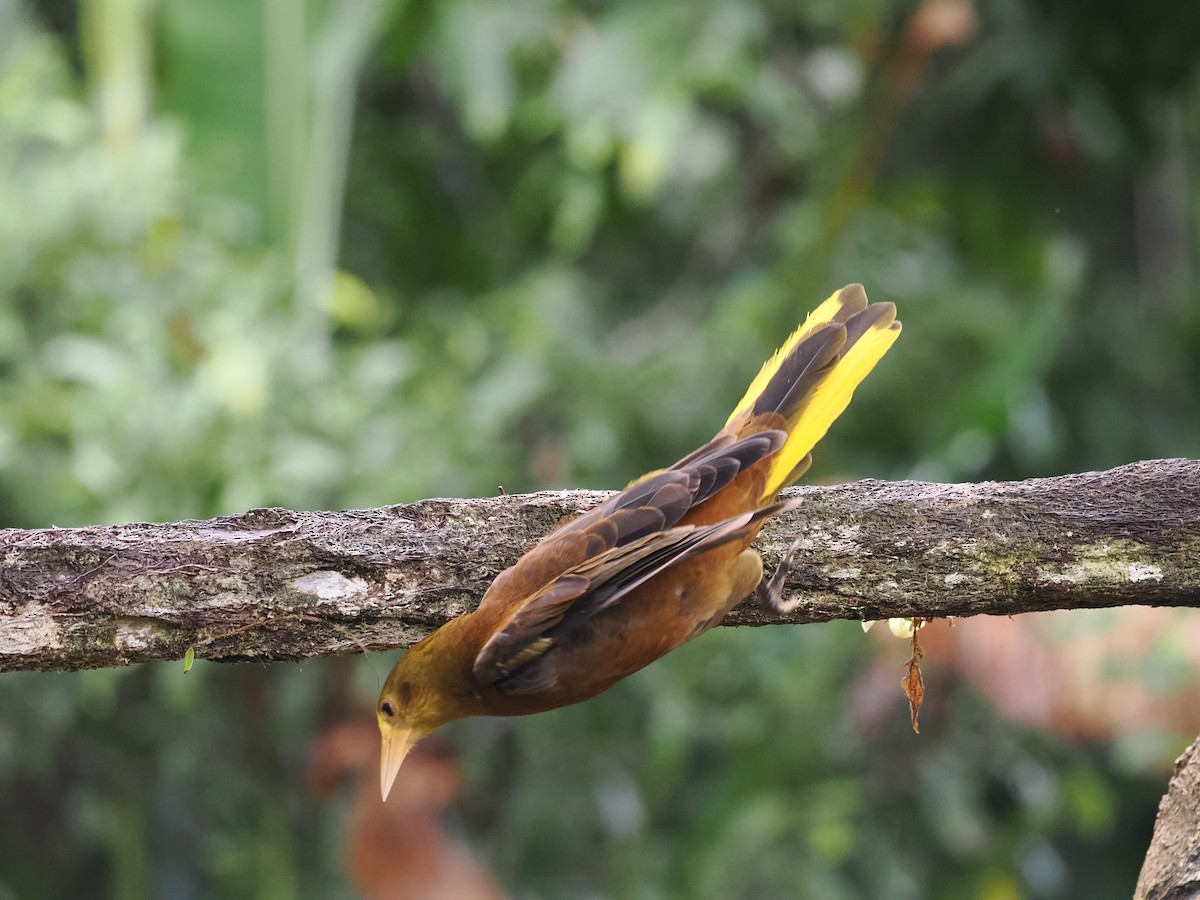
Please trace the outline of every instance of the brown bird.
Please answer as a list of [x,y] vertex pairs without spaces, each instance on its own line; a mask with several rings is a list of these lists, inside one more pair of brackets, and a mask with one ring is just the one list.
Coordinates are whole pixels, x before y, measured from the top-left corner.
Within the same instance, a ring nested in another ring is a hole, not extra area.
[[863,286],[855,284],[839,290],[814,311],[767,362],[716,437],[669,468],[647,474],[610,499],[544,537],[492,583],[476,610],[457,617],[411,648],[396,664],[381,691],[376,714],[382,736],[381,789],[385,799],[406,754],[416,741],[445,723],[471,715],[523,715],[587,700],[713,626],[757,588],[763,605],[782,614],[795,607],[780,596],[795,544],[768,583],[763,581],[763,561],[750,546],[765,520],[791,505],[777,500],[778,492],[803,474],[811,463],[810,451],[848,404],[854,389],[886,352],[901,331],[892,303],[868,304]]

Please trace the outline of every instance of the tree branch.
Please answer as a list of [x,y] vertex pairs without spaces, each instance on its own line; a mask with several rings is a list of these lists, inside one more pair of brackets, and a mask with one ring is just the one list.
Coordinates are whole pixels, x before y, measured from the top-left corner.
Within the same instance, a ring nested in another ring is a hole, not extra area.
[[[410,644],[447,619],[473,607],[494,575],[560,521],[597,503],[608,494],[577,491],[461,500],[433,500],[372,510],[324,513],[268,509],[208,521],[0,532],[0,669],[78,669],[178,658],[193,646],[197,657],[213,659],[289,659]],[[787,622],[1012,614],[1044,609],[1146,605],[1200,606],[1200,461],[1166,460],[1130,464],[1110,471],[1017,482],[952,485],[868,482],[794,489],[804,504],[767,524],[759,543],[767,559],[776,559],[795,537],[803,541],[787,585],[806,599]],[[768,624],[768,620],[751,604],[742,604],[725,624]]]

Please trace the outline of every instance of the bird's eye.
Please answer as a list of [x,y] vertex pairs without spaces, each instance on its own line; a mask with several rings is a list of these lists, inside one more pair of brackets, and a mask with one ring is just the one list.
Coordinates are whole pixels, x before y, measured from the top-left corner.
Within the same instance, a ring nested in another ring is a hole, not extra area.
[[383,715],[388,718],[394,717],[395,711],[392,705],[389,701],[385,701],[380,705],[380,710]]

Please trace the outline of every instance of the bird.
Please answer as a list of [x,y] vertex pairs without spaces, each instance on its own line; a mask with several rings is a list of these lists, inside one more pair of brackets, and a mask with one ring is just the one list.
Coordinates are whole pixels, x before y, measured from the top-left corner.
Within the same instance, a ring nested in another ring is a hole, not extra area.
[[766,520],[798,504],[777,496],[809,468],[812,449],[847,406],[855,389],[893,344],[902,329],[893,303],[869,303],[862,284],[840,288],[814,310],[765,364],[715,437],[668,468],[645,474],[591,510],[551,531],[496,577],[474,609],[447,622],[401,655],[385,681],[375,710],[381,737],[380,790],[385,801],[406,754],[416,742],[443,724],[472,715],[509,716],[537,713],[587,700],[721,622],[730,610],[754,593],[766,610],[785,616],[800,601],[783,599],[783,584],[800,542],[792,544],[770,579],[765,579],[762,559],[751,545]]

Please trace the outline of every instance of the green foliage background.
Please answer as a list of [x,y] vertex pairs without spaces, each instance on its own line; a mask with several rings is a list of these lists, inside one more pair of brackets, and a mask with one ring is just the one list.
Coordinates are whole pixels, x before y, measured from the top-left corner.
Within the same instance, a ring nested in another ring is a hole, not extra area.
[[[0,523],[20,527],[209,517],[260,506],[335,508],[565,486],[613,487],[679,456],[710,435],[763,359],[814,303],[850,280],[899,305],[906,333],[820,449],[812,479],[1028,477],[1196,452],[1200,442],[1200,314],[1195,283],[1200,209],[1200,5],[1013,2],[665,2],[209,0],[0,0]],[[870,654],[856,624],[717,631],[588,704],[520,722],[466,722],[451,730],[471,777],[457,826],[517,897],[1105,898],[1129,896],[1165,778],[1130,761],[1167,758],[1183,744],[1067,745],[998,720],[970,690],[945,685],[915,739],[899,702],[887,726],[863,727],[851,687]],[[305,795],[306,747],[323,724],[367,710],[390,659],[263,667],[169,666],[0,679],[0,897],[351,897],[338,857],[345,810]],[[955,10],[977,16],[977,30],[942,39],[919,23],[953,23]]]

